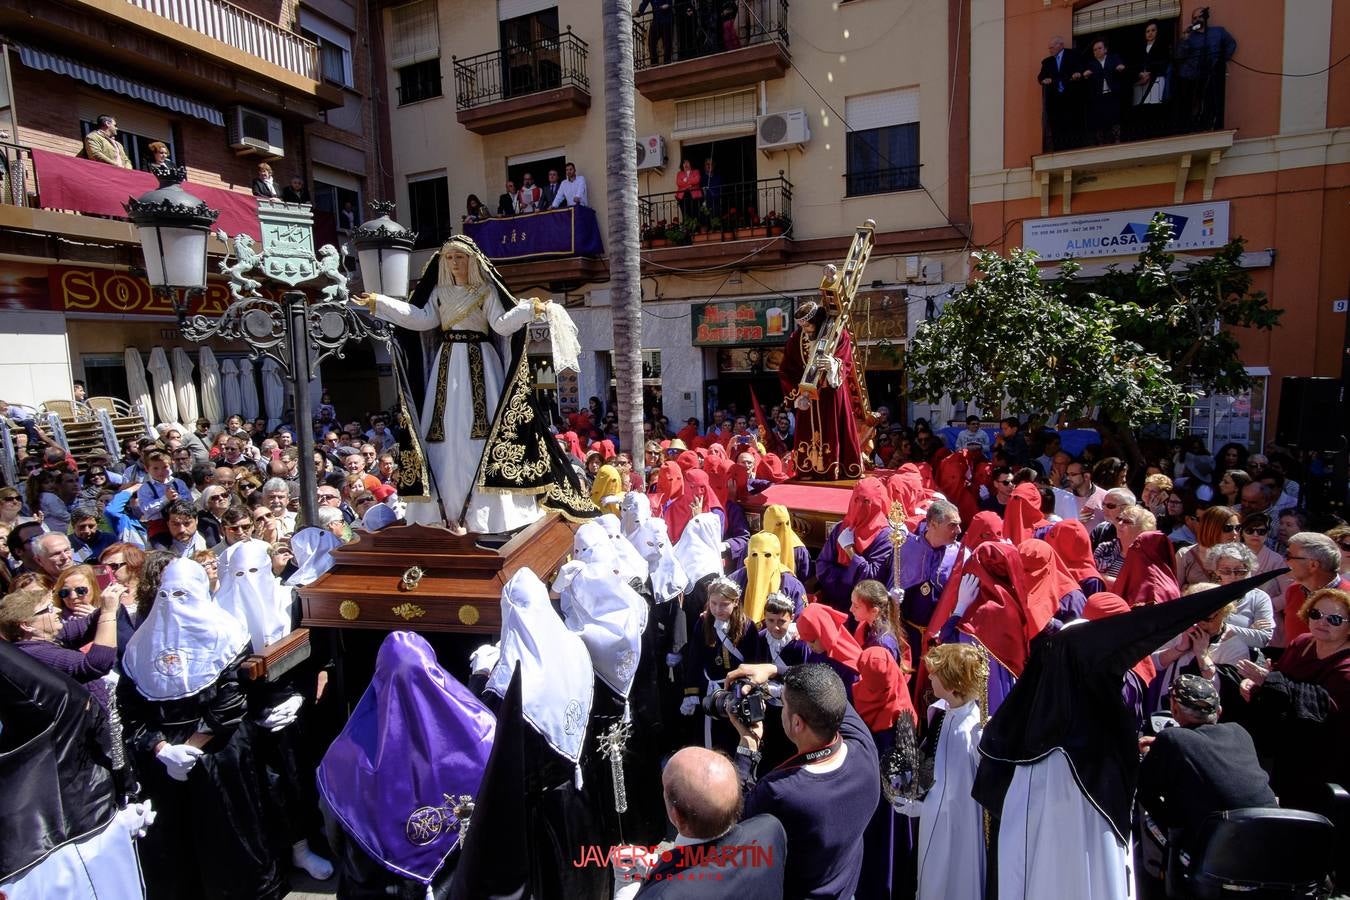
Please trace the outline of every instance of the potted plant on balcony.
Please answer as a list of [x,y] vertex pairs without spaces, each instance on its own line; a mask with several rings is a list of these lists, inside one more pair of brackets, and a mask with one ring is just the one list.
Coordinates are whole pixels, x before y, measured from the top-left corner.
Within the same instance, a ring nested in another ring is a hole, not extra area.
[[791,222],[790,217],[785,214],[780,215],[774,211],[770,211],[765,217],[764,222],[767,232],[767,236],[775,236],[786,234],[789,230],[791,226]]
[[649,225],[642,231],[642,240],[645,247],[652,248],[667,246],[670,242],[667,234],[669,227],[668,223],[663,219]]
[[756,210],[752,208],[747,210],[746,222],[738,231],[738,236],[744,239],[756,239],[768,236],[768,227],[764,220],[761,220]]
[[682,246],[690,244],[692,239],[692,231],[695,226],[691,223],[686,224],[677,219],[672,222],[665,232],[665,236],[669,245],[676,246]]
[[696,243],[713,242],[719,242],[724,240],[723,233],[723,221],[721,217],[714,216],[709,219],[708,224],[706,229],[694,235],[692,240]]

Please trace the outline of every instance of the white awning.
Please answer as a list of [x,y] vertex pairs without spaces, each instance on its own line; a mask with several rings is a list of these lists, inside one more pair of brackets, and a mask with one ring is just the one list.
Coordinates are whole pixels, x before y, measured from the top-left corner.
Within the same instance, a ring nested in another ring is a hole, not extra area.
[[23,64],[31,68],[58,73],[108,91],[125,95],[158,107],[204,120],[218,127],[224,127],[225,123],[222,113],[214,108],[84,64],[66,57],[20,45],[15,45]]

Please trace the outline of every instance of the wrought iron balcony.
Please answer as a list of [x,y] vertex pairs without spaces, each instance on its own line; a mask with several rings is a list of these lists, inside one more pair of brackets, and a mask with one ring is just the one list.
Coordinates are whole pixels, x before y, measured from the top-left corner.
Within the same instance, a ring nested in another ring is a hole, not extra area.
[[792,184],[780,173],[778,177],[717,185],[710,191],[704,186],[699,189],[700,197],[693,196],[693,191],[676,191],[645,195],[639,198],[641,235],[645,246],[651,248],[775,237],[791,233]]
[[512,44],[505,48],[462,59],[453,58],[456,82],[457,108],[464,109],[567,86],[574,86],[589,92],[589,81],[586,71],[588,48],[585,42],[571,32],[570,27],[564,34],[525,44]]
[[742,0],[734,5],[736,17],[724,20],[717,14],[723,6],[714,3],[700,15],[701,5],[685,0],[654,0],[655,10],[634,17],[635,86],[651,100],[668,99],[710,90],[741,86],[783,76],[789,66],[787,17],[789,0]]

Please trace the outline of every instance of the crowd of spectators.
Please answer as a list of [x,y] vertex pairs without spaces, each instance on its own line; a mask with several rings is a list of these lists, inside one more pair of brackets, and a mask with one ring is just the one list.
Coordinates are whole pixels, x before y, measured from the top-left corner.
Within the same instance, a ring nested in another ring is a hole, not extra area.
[[567,162],[561,179],[556,168],[549,168],[546,182],[541,185],[534,182],[533,174],[527,171],[522,174],[520,186],[509,178],[504,184],[503,192],[499,196],[495,210],[488,207],[474,194],[467,195],[465,212],[461,219],[464,224],[475,223],[496,217],[506,218],[531,214],[569,206],[590,206],[586,178],[578,173],[574,163]]
[[[617,414],[596,397],[557,424],[557,442],[606,516],[577,530],[571,559],[552,586],[575,643],[535,640],[559,613],[550,605],[529,622],[503,613],[504,636],[466,662],[487,705],[498,710],[513,666],[531,652],[557,681],[587,654],[596,679],[593,724],[632,710],[633,742],[624,762],[631,809],[613,818],[610,763],[584,750],[585,782],[562,781],[581,803],[558,825],[568,851],[589,841],[651,845],[674,834],[674,845],[738,846],[751,840],[774,849],[774,866],[735,874],[724,889],[812,897],[983,896],[987,805],[971,797],[982,728],[993,728],[1036,657],[1078,624],[1168,604],[1266,572],[1287,572],[1174,631],[1123,674],[1119,703],[1142,753],[1137,814],[1141,890],[1156,883],[1168,841],[1188,845],[1207,814],[1239,804],[1322,810],[1327,783],[1345,783],[1350,701],[1350,526],[1309,521],[1293,458],[1228,445],[1210,455],[1199,441],[1139,441],[1140,469],[1096,442],[1071,455],[1059,431],[1008,417],[991,434],[974,415],[956,435],[896,422],[883,406],[872,455],[879,474],[861,480],[820,548],[807,547],[787,510],[756,496],[790,477],[796,411],[784,403],[751,414],[731,406],[674,428],[657,406],[647,412],[643,447],[623,446]],[[7,538],[0,620],[7,641],[121,710],[128,795],[150,799],[167,819],[149,827],[142,853],[159,896],[212,876],[268,897],[282,885],[278,860],[327,876],[310,774],[331,730],[296,769],[275,735],[295,726],[305,746],[305,716],[335,661],[324,655],[287,694],[247,685],[237,674],[241,641],[264,647],[292,621],[296,573],[312,573],[315,550],[398,520],[399,432],[381,412],[343,423],[325,397],[313,420],[317,482],[302,485],[294,430],[231,417],[217,433],[206,420],[124,444],[120,457],[73,460],[38,430],[21,485],[0,488],[0,526]],[[157,699],[143,648],[179,622],[168,609],[230,637],[200,694]],[[881,793],[877,774],[905,733],[936,760],[934,789]],[[660,857],[609,877],[643,896],[730,896],[663,877],[679,870]],[[230,817],[192,831],[178,784],[228,797]],[[727,679],[768,698],[762,722],[725,714]],[[294,532],[300,490],[315,492],[319,526]],[[346,849],[337,863],[343,891],[369,876]],[[244,600],[236,587],[253,578],[285,611]],[[998,879],[1010,878],[1004,846],[992,846]],[[223,873],[230,852],[262,863]],[[503,610],[527,604],[508,585]],[[547,861],[559,872],[573,872],[570,858]],[[522,852],[548,855],[548,841]]]
[[1223,27],[1211,25],[1208,7],[1196,7],[1185,24],[1150,20],[1124,45],[1114,48],[1106,37],[1089,37],[1071,48],[1061,36],[1052,37],[1036,78],[1043,91],[1043,150],[1061,150],[1223,128],[1227,65],[1236,51],[1236,41]]

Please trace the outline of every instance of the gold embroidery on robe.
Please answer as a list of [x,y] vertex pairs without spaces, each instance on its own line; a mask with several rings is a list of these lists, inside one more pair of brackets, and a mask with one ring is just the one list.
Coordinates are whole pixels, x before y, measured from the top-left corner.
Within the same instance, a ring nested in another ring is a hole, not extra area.
[[452,344],[443,344],[441,351],[437,372],[435,400],[426,440],[430,443],[440,443],[445,441],[443,422],[448,388],[448,377]]

